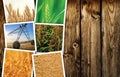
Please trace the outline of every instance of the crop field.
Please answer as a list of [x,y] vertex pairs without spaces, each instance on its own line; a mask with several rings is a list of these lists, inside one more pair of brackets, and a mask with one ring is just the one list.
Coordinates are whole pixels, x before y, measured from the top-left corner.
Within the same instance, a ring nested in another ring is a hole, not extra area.
[[4,72],[3,77],[31,77],[32,67],[32,59],[31,54],[32,56],[33,52],[27,52],[16,50],[18,51],[14,50],[6,50],[5,58],[4,63]]
[[[27,43],[20,43],[20,49],[29,50],[35,50],[35,45],[31,45],[31,43],[29,42],[25,42]],[[13,48],[13,43],[8,43],[7,46],[7,48]]]
[[7,49],[8,48],[21,49],[30,50],[34,50],[35,49],[34,45],[35,47],[34,40],[35,39],[34,36],[33,23],[31,23],[33,22],[29,23],[21,24],[23,23],[13,24],[5,24],[5,29],[4,27],[5,31],[4,30],[5,34],[6,41],[5,41]]
[[63,35],[63,26],[58,26],[44,25],[36,25],[36,36],[37,50],[39,52],[47,52],[54,51],[58,51],[62,50]]
[[[19,0],[15,1],[11,0],[7,1],[7,0],[2,1],[4,2],[4,5],[6,17],[6,22],[12,23],[13,22],[20,22],[29,21],[33,21],[34,19],[34,1],[33,0],[29,0],[23,1],[25,0]],[[16,4],[13,3],[16,2]],[[22,7],[21,5],[22,3]]]

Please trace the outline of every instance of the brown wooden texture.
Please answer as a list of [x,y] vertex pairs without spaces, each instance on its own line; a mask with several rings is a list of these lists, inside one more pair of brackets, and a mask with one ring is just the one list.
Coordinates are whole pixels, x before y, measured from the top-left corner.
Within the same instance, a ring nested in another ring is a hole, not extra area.
[[67,9],[66,19],[66,23],[65,38],[65,42],[64,55],[65,69],[66,77],[80,77],[80,0],[68,0]]
[[101,70],[100,55],[101,50],[100,47],[101,46],[100,43],[100,0],[82,0],[81,5],[81,16],[82,14],[81,22],[81,39],[82,41],[81,46],[82,46],[81,48],[82,52],[81,50],[82,55],[81,56],[81,64],[82,72],[81,70],[82,76],[83,77],[101,77]]
[[102,17],[103,21],[102,22],[103,36],[104,34],[103,39],[103,45],[102,49],[103,47],[102,52],[103,52],[102,56],[103,60],[102,59],[103,63],[103,76],[101,77],[120,77],[120,1],[118,0],[105,0],[103,1],[102,2],[102,6],[103,4],[102,11]]
[[0,0],[0,75],[1,77],[2,65],[3,61],[2,63],[3,59],[4,46],[4,36],[3,25],[5,20],[4,17],[4,11],[3,7],[2,0]]

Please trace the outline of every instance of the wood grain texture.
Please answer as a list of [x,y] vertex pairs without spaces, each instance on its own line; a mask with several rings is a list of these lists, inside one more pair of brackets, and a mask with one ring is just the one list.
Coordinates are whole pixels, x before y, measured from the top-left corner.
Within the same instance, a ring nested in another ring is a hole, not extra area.
[[102,53],[103,61],[103,76],[101,77],[120,77],[120,52],[119,53],[120,49],[120,1],[118,0],[105,0],[101,3],[103,3],[102,12],[103,16],[102,14],[103,22],[102,21],[103,30],[103,35],[104,33],[103,40],[103,48],[102,46],[103,50],[102,48],[103,55]]
[[3,7],[2,0],[0,0],[0,75],[1,77],[2,66],[3,60],[4,46],[4,36],[3,25],[5,21],[4,15],[4,11]]
[[81,45],[82,45],[81,49],[82,47],[81,51],[82,49],[81,54],[82,52],[81,57],[82,57],[81,60],[82,61],[81,64],[82,72],[81,70],[82,76],[83,77],[101,77],[101,64],[100,60],[101,54],[100,56],[101,51],[100,46],[101,46],[100,39],[100,0],[82,0],[81,3],[81,12],[82,16],[81,21],[81,35],[82,39],[81,37],[82,42]]
[[65,69],[66,77],[80,77],[80,0],[68,0],[67,7],[66,22],[65,38],[65,42],[64,55]]

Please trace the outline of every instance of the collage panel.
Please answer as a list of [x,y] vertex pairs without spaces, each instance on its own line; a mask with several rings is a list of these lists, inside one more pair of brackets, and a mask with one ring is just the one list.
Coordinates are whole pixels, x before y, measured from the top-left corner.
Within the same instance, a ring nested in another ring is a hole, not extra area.
[[[5,48],[4,51],[5,51],[4,56],[2,73],[2,77],[65,77],[64,63],[63,58],[64,43],[65,23],[65,18],[66,12],[67,0],[24,0],[3,0],[6,23],[4,25]],[[36,4],[36,9],[35,7]]]
[[37,23],[41,23],[56,24],[64,24],[65,23],[65,19],[66,9],[67,0],[37,0],[36,3],[37,1],[36,5],[37,3],[36,7],[35,22]]
[[34,76],[37,77],[65,77],[65,73],[64,68],[63,59],[62,52],[51,52],[49,53],[45,53],[33,54],[32,57],[33,64],[34,70]]
[[5,40],[5,44],[6,48],[18,49],[27,50],[36,50],[35,47],[36,49],[35,42],[35,27],[34,22],[22,22],[20,23],[16,23],[4,24],[4,28]]
[[63,49],[63,44],[64,38],[63,33],[64,35],[63,30],[63,26],[59,25],[50,25],[36,24],[35,26],[36,40],[36,45],[37,49],[36,47],[38,53],[39,52],[47,52],[62,51]]
[[8,23],[23,22],[30,21],[34,21],[35,14],[34,16],[35,12],[35,5],[34,0],[3,0],[4,8],[6,22]]
[[32,57],[32,53],[33,55],[35,51],[29,51],[21,50],[9,49],[5,49],[4,58],[3,64],[2,77],[33,77],[33,72]]

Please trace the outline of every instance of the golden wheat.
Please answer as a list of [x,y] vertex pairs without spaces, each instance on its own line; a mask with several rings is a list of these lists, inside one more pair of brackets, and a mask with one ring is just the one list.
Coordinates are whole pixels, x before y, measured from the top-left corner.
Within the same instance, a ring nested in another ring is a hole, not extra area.
[[18,7],[17,10],[14,10],[11,4],[7,4],[9,5],[6,5],[6,7],[8,14],[7,22],[9,23],[14,22],[18,22],[29,21],[33,21],[34,19],[34,10],[32,8],[32,12],[31,12],[29,7],[26,5],[25,9],[22,15],[21,15]]
[[4,77],[31,77],[32,67],[32,59],[31,54],[32,56],[33,52],[28,52],[20,51],[10,50],[6,50],[6,54],[4,68],[4,75],[3,73]]

